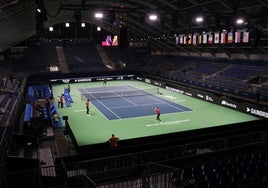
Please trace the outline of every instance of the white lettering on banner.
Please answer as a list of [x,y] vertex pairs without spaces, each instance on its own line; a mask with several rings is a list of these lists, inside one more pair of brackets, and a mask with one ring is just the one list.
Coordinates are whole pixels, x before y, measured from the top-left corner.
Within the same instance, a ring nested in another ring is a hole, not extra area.
[[221,103],[222,105],[234,108],[236,108],[238,107],[234,104],[226,102],[228,101],[223,100]]
[[185,91],[185,95],[192,96],[192,94],[190,93],[186,93]]
[[70,79],[62,79],[62,82],[65,83],[69,83]]
[[197,94],[197,98],[198,97],[202,99],[204,98],[204,96],[200,94]]
[[246,111],[251,113],[252,114],[267,118],[268,118],[268,112],[266,112],[259,110],[251,108],[251,109],[247,107],[247,110]]
[[166,86],[166,90],[167,89],[171,91],[177,92],[178,93],[182,93],[183,95],[184,91],[182,90],[177,89],[170,87]]
[[160,86],[161,86],[161,83],[155,82],[154,83],[155,85]]
[[207,95],[206,94],[206,98],[204,98],[208,101],[214,102],[212,101],[214,101],[213,98]]
[[143,79],[139,77],[135,78],[138,80],[142,80]]
[[145,79],[146,84],[147,83],[151,83],[150,79]]
[[78,79],[79,82],[83,82],[92,81],[92,79],[90,78],[81,78],[83,79]]

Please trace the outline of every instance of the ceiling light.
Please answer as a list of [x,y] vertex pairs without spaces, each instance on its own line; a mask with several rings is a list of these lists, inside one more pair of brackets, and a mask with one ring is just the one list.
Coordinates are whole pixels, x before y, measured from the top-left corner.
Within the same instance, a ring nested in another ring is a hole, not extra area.
[[85,23],[81,23],[81,27],[84,28],[85,27]]
[[101,13],[96,13],[95,16],[95,18],[103,18],[103,14]]
[[65,27],[70,27],[70,24],[69,23],[65,23]]
[[203,22],[203,17],[199,17],[201,16],[197,17],[195,18],[197,19],[195,19],[197,23]]
[[245,21],[241,18],[240,18],[236,20],[236,23],[239,24],[243,24],[244,22]]
[[156,20],[157,20],[157,15],[153,14],[149,16],[149,19],[153,21]]

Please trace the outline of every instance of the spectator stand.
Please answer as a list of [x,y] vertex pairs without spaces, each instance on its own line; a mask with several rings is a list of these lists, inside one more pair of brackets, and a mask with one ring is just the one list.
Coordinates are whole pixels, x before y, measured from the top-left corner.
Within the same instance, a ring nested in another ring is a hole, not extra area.
[[34,101],[41,100],[46,98],[50,98],[52,94],[52,92],[49,86],[50,85],[38,85],[36,86],[30,86],[28,89],[28,100],[32,102]]
[[[53,96],[52,91],[49,86],[50,85],[38,85],[34,86],[29,86],[27,96],[28,102],[25,107],[24,122],[23,121],[24,127],[24,131],[27,131],[31,134],[35,134],[33,135],[38,136],[53,137],[54,135],[51,130],[52,126],[56,128],[58,128],[62,126],[62,121],[58,110],[52,98]],[[55,111],[58,115],[59,117],[59,121],[56,126],[55,124],[53,115]],[[49,106],[46,106],[46,101],[49,100]]]

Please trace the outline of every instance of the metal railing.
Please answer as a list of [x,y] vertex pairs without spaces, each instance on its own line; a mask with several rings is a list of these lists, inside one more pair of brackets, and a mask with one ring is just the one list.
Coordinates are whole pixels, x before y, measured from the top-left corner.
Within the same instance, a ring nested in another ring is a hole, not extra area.
[[[248,133],[243,136],[231,136],[226,138],[222,138],[176,146],[136,153],[131,153],[123,155],[89,160],[72,163],[64,163],[63,160],[61,165],[51,166],[24,172],[10,173],[7,174],[3,188],[9,187],[15,187],[19,184],[21,188],[28,187],[36,187],[37,185],[40,187],[93,187],[110,188],[117,187],[145,187],[149,183],[150,187],[176,187],[171,179],[171,174],[176,172],[177,174],[179,169],[173,168],[170,167],[173,161],[190,161],[191,158],[201,160],[208,160],[207,156],[219,153],[219,155],[235,151],[242,150],[249,147],[259,149],[267,142],[267,132],[259,131],[258,132]],[[160,164],[168,164],[168,166],[161,166]],[[225,158],[229,156],[221,156]],[[227,144],[229,143],[236,143],[234,144]]]

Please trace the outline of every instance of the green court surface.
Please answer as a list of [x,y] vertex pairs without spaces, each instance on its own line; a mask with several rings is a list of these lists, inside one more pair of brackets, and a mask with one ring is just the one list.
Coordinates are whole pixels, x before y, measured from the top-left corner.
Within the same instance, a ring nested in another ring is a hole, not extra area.
[[[114,134],[122,140],[151,136],[190,130],[212,127],[260,119],[256,117],[208,102],[160,88],[159,91],[164,95],[157,95],[157,96],[181,105],[190,109],[192,109],[192,111],[165,114],[163,111],[161,115],[162,123],[155,122],[156,115],[144,116],[140,117],[109,120],[91,103],[90,110],[90,116],[86,116],[86,109],[85,102],[81,98],[81,94],[77,89],[85,88],[89,88],[115,86],[129,85],[140,89],[144,89],[158,87],[144,82],[133,80],[119,80],[117,81],[108,81],[107,86],[103,86],[103,82],[100,81],[96,82],[70,83],[71,89],[70,95],[74,101],[69,108],[59,109],[60,116],[68,116],[68,121],[77,142],[78,146],[84,146],[94,144],[104,143],[110,138],[111,134]],[[55,98],[62,93],[67,86],[67,84],[53,84],[52,87]]]

